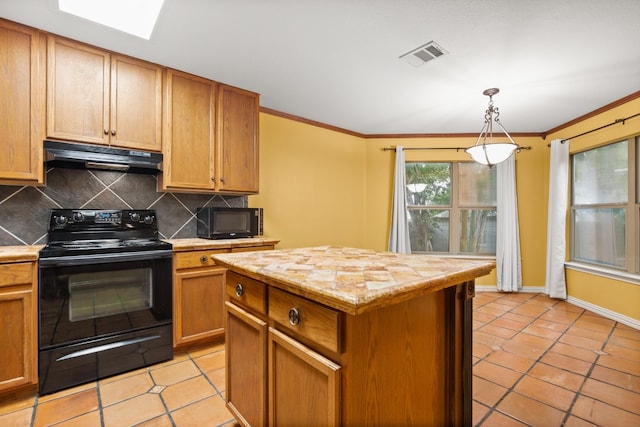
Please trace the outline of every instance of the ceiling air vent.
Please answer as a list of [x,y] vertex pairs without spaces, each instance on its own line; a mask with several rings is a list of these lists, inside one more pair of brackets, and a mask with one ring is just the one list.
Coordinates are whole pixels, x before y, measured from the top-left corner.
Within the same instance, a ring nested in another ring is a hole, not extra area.
[[431,41],[399,57],[404,60],[413,66],[418,67],[431,60],[449,53],[436,43]]

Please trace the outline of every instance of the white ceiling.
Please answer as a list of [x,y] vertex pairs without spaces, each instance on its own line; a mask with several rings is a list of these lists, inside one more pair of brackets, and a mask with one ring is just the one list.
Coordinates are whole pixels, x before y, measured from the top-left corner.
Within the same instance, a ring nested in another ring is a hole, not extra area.
[[[363,134],[479,133],[488,99],[481,93],[486,88],[499,87],[501,91],[493,100],[501,112],[501,122],[509,132],[543,132],[640,90],[640,0],[166,0],[149,42],[57,11],[57,0],[0,0],[0,16],[57,34],[261,93],[261,106]],[[416,68],[398,57],[432,40],[450,53]]]

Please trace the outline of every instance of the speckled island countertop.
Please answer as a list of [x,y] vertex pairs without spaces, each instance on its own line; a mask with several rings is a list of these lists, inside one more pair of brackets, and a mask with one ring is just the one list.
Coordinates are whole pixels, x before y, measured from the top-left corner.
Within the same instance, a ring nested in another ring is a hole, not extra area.
[[404,301],[488,274],[496,266],[494,261],[457,259],[426,255],[402,254],[336,246],[315,247],[229,254],[218,254],[211,256],[217,263],[235,272],[350,314],[358,314],[384,306]]

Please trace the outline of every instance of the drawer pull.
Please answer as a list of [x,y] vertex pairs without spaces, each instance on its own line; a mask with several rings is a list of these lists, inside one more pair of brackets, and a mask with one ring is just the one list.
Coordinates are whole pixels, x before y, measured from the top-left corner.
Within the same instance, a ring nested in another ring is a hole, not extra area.
[[288,313],[288,317],[290,325],[295,326],[299,324],[301,319],[300,311],[296,308],[291,308]]
[[235,294],[237,297],[241,297],[243,295],[244,291],[243,285],[239,283],[238,283],[235,288]]
[[203,256],[200,257],[200,261],[202,264],[206,264],[207,262],[207,257],[203,255]]

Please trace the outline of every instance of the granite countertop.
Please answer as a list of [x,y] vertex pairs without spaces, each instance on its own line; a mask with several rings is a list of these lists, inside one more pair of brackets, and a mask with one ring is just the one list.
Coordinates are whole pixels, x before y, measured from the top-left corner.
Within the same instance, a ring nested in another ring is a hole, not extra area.
[[38,257],[38,253],[45,245],[20,245],[18,246],[0,246],[0,262],[13,262],[36,261]]
[[265,245],[276,245],[280,240],[260,236],[262,237],[229,239],[218,239],[220,240],[198,238],[164,239],[164,241],[171,243],[173,247],[174,252],[200,250],[223,249],[227,249],[235,247],[247,247]]
[[[264,245],[275,245],[280,241],[277,239],[268,238],[262,237],[250,238],[228,239],[214,240],[198,238],[168,239],[163,239],[172,244],[174,252],[198,250],[224,249],[248,247]],[[36,261],[38,257],[38,253],[45,245],[26,245],[0,246],[0,262],[9,262]]]
[[488,274],[495,268],[495,261],[446,258],[429,255],[411,255],[335,246],[318,247],[213,255],[215,262],[233,271],[350,314],[357,314],[395,303],[404,301]]

